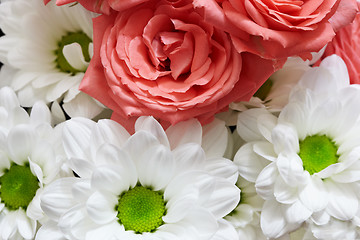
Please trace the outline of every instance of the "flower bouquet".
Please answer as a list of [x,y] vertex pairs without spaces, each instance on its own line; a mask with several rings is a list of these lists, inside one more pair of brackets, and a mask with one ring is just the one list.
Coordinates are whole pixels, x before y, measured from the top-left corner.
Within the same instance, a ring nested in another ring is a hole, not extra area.
[[360,51],[360,19],[358,4],[355,0],[73,0],[0,0],[0,61],[2,65],[0,72],[0,240],[30,239],[43,240],[279,240],[360,240]]

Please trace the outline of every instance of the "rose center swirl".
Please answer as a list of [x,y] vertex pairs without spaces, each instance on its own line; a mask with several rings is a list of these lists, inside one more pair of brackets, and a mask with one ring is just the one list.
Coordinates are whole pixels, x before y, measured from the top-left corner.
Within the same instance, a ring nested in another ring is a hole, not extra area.
[[315,173],[319,172],[329,166],[338,162],[339,157],[337,154],[338,147],[335,144],[330,138],[324,135],[312,135],[314,136],[309,136],[299,143],[300,149],[299,155],[302,160],[303,164],[303,168],[311,174],[311,175]]
[[89,62],[90,62],[91,58],[90,52],[89,52],[92,41],[90,37],[83,32],[71,32],[66,35],[62,37],[57,46],[58,47],[55,51],[56,58],[55,61],[56,67],[62,72],[73,74],[73,75],[79,72],[85,72]]
[[20,208],[26,209],[29,204],[35,196],[37,189],[39,189],[39,182],[36,176],[34,176],[30,169],[28,165],[23,166],[14,164],[0,177],[0,185],[1,183],[0,194],[1,202],[4,203],[7,208],[11,210],[16,210]]
[[125,228],[125,230],[132,230],[137,233],[150,232],[154,231],[163,224],[162,218],[166,213],[165,202],[162,193],[146,188],[142,186],[137,186],[122,194],[119,199],[116,209],[118,213],[117,218],[118,216],[119,221]]

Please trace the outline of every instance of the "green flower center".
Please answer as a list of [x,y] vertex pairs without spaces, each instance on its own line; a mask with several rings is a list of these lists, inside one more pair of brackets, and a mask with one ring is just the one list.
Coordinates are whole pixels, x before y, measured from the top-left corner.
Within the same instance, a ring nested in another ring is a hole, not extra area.
[[5,171],[4,175],[0,177],[0,185],[1,183],[0,194],[1,202],[3,202],[8,209],[12,210],[16,210],[20,208],[26,209],[27,207],[34,197],[39,186],[39,182],[36,176],[33,175],[28,165],[22,166],[13,164],[9,169]]
[[271,89],[273,85],[273,81],[269,78],[256,92],[254,95],[254,97],[258,97],[259,98],[263,101],[265,101],[266,98],[271,90]]
[[58,43],[58,49],[55,50],[56,58],[55,62],[57,67],[60,71],[68,73],[75,74],[79,72],[85,72],[86,68],[82,69],[77,69],[70,64],[66,58],[63,52],[65,46],[75,43],[78,43],[81,47],[82,52],[84,59],[86,62],[90,62],[89,46],[92,41],[85,33],[81,32],[72,32],[62,37],[62,38]]
[[324,135],[312,135],[314,136],[309,136],[299,143],[300,149],[299,155],[302,160],[304,169],[310,173],[311,175],[315,173],[319,172],[329,166],[338,162],[339,157],[337,154],[338,147],[335,144],[331,139]]
[[126,192],[120,196],[116,209],[118,212],[117,218],[118,216],[119,221],[125,228],[125,230],[132,230],[137,233],[150,232],[154,231],[163,224],[162,218],[166,213],[165,202],[163,198],[163,194],[149,189],[142,186],[136,186],[136,187]]

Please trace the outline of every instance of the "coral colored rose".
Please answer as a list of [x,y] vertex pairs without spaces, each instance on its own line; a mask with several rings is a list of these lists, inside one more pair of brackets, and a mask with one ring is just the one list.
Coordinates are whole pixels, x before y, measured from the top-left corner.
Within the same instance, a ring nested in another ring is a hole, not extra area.
[[338,31],[335,37],[332,42],[327,45],[325,52],[322,58],[335,54],[341,57],[344,61],[347,67],[349,74],[351,84],[360,84],[360,23],[360,14],[357,15],[353,23],[345,27]]
[[230,102],[237,100],[248,100],[261,85],[282,63],[263,59],[254,54],[246,53],[239,54],[233,46],[228,34],[203,21],[201,16],[193,10],[191,1],[176,1],[156,0],[140,5],[135,8],[119,13],[113,13],[109,16],[103,15],[94,20],[94,54],[80,87],[82,91],[97,99],[114,111],[113,119],[125,123],[127,118],[145,115],[151,115],[168,123],[174,124],[180,121],[195,117],[203,123],[210,121],[216,113],[227,107]]
[[354,18],[357,11],[357,7],[356,0],[245,0],[194,0],[194,5],[204,16],[205,20],[226,31],[231,33],[236,48],[240,51],[249,51],[267,58],[279,58],[297,55],[303,58],[311,58],[310,52],[317,52],[329,42],[334,36],[336,31],[340,28],[350,23]]
[[[110,14],[110,10],[113,9],[117,11],[122,11],[129,8],[144,2],[149,1],[147,0],[56,0],[56,4],[60,6],[61,5],[78,2],[82,5],[88,10],[93,11],[91,12]],[[45,5],[46,4],[52,0],[44,0]]]

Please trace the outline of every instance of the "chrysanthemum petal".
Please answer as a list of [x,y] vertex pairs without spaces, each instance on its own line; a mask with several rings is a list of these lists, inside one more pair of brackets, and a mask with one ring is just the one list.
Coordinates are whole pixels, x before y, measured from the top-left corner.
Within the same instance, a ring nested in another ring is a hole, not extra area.
[[36,220],[29,219],[26,215],[24,211],[24,210],[20,209],[17,217],[16,220],[19,232],[23,238],[24,237],[26,239],[30,239],[34,237],[36,229],[37,224]]
[[270,162],[257,154],[253,151],[253,148],[256,143],[248,143],[244,145],[237,151],[237,152],[234,158],[234,161],[236,165],[238,165],[239,169],[239,173],[242,177],[251,182],[255,182],[258,176],[264,167],[266,167]]
[[92,194],[88,199],[86,203],[86,208],[90,218],[96,223],[99,224],[103,224],[110,223],[111,221],[115,220],[117,213],[115,210],[115,207],[117,203],[117,196],[112,194],[109,194],[101,193],[97,191]]
[[15,162],[20,165],[23,165],[27,160],[32,150],[33,144],[35,139],[35,134],[32,128],[27,127],[29,126],[23,125],[18,125],[10,130],[8,137],[8,144],[9,152],[11,159]]
[[[305,187],[299,192],[299,197],[301,201],[309,210],[313,212],[317,212],[323,210],[327,205],[329,200],[329,196],[328,193],[325,188],[323,181],[319,178],[315,176],[313,176],[307,183]],[[314,202],[313,199],[317,199]]]
[[191,119],[186,121],[180,122],[175,125],[169,127],[166,131],[166,133],[168,137],[170,143],[171,149],[175,149],[177,146],[188,143],[196,143],[200,145],[201,145],[202,141],[202,131],[200,123],[196,120],[195,119]]
[[135,131],[139,131],[142,130],[147,131],[154,135],[158,140],[160,143],[167,147],[171,147],[170,146],[168,139],[162,126],[152,117],[140,117],[136,122],[135,127]]
[[325,185],[328,189],[332,189],[329,193],[329,201],[327,211],[330,215],[340,220],[346,221],[352,219],[355,215],[357,211],[359,206],[359,202],[353,189],[351,185],[336,183],[330,180],[325,181]]
[[143,186],[150,186],[156,191],[163,189],[166,187],[174,175],[177,166],[173,157],[173,156],[168,148],[162,145],[158,145],[148,149],[149,150],[144,151],[143,155],[137,162],[138,178],[140,182]]
[[214,119],[211,123],[206,125],[203,127],[203,131],[202,146],[208,158],[215,157],[223,157],[228,144],[228,134],[229,134],[224,122],[217,119]]

